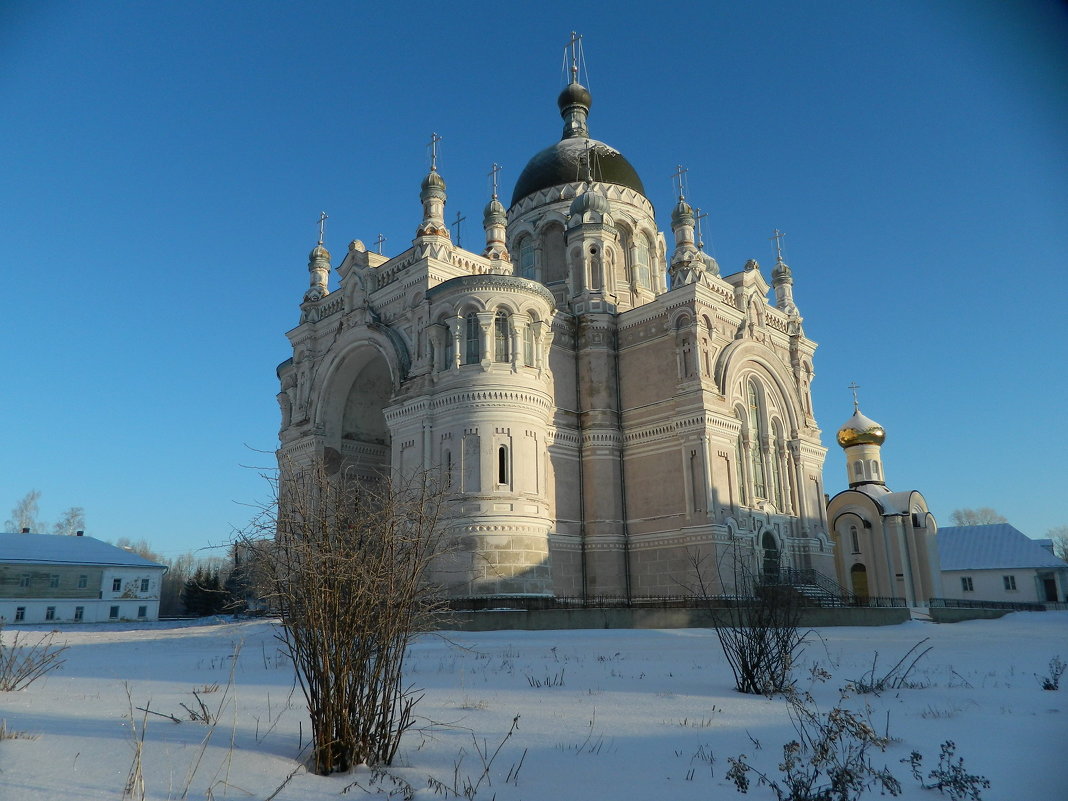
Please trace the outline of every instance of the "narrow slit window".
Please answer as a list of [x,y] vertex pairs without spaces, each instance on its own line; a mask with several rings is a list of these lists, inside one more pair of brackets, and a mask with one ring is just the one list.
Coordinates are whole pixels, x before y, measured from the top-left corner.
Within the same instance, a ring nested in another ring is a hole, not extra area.
[[508,447],[503,445],[498,448],[498,484],[508,484],[509,480],[508,461]]

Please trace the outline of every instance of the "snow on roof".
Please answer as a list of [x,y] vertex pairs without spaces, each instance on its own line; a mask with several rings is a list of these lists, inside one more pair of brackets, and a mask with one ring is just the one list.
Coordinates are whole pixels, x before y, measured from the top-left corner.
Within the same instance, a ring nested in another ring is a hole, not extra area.
[[161,568],[166,567],[146,559],[135,553],[88,536],[79,536],[35,534],[0,533],[0,563],[42,564],[46,563],[67,564],[108,565]]
[[936,537],[942,570],[968,570],[1022,568],[1068,568],[1068,563],[1055,557],[1039,544],[1009,524],[982,525],[939,528]]

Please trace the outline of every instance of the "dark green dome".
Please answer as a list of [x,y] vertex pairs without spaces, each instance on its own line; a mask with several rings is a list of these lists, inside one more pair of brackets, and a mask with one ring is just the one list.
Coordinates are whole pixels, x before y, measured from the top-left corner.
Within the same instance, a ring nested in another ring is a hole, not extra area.
[[579,137],[572,137],[560,141],[536,154],[528,163],[517,180],[510,205],[514,205],[521,199],[542,189],[584,180],[586,170],[579,164],[588,144],[593,154],[593,179],[598,182],[621,185],[633,189],[644,196],[645,192],[642,182],[634,168],[620,152],[600,141]]

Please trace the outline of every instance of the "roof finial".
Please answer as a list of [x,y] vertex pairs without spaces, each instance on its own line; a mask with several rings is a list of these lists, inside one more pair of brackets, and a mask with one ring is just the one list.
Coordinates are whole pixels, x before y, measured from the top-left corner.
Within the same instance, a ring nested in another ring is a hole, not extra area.
[[428,146],[430,150],[430,168],[431,172],[437,172],[437,159],[438,153],[437,148],[437,144],[442,141],[442,137],[433,132]]
[[678,198],[680,201],[685,199],[684,175],[689,171],[680,164],[677,167],[676,172],[672,174],[678,193]]
[[699,207],[695,209],[694,218],[696,225],[696,230],[697,238],[696,245],[699,251],[703,251],[704,245],[702,231],[701,220],[708,216],[707,212],[703,213]]
[[319,234],[318,245],[323,246],[324,242],[325,220],[329,218],[325,211],[322,211],[319,220]]
[[384,243],[387,239],[383,234],[379,233],[377,238],[374,244],[377,246],[377,253],[381,255],[382,253],[382,247]]
[[492,165],[490,173],[486,174],[491,178],[492,192],[492,200],[498,200],[498,184],[500,171],[502,170],[502,166],[494,162]]
[[568,48],[570,48],[570,83],[578,83],[579,59],[581,52],[581,44],[582,36],[572,30],[570,39],[565,48],[565,58]]
[[768,239],[775,242],[775,246],[777,258],[777,263],[783,263],[782,250],[782,240],[786,234],[775,228],[773,236]]
[[456,218],[451,225],[456,228],[456,246],[461,247],[461,241],[460,237],[461,233],[460,228],[461,223],[466,220],[466,216],[462,215],[459,209],[456,214]]
[[854,407],[854,412],[859,412],[859,405],[857,393],[857,389],[859,389],[861,385],[857,385],[854,381],[847,387],[852,390]]

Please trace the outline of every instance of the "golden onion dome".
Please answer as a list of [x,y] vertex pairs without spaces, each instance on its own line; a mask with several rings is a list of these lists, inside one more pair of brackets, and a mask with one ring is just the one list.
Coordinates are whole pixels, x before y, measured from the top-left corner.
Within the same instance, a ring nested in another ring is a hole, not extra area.
[[854,445],[869,444],[882,445],[886,435],[883,427],[865,416],[857,408],[852,417],[837,431],[837,442],[843,449]]

